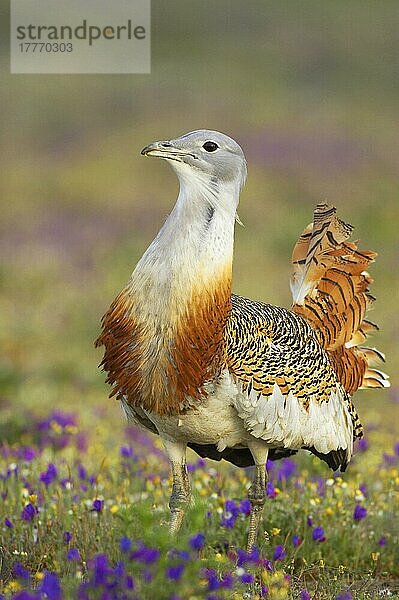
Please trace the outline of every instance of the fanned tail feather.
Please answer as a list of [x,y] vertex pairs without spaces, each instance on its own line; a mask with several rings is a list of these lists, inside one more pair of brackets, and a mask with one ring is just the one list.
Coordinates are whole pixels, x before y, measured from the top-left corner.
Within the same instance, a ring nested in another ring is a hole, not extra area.
[[336,208],[325,204],[318,204],[315,210],[313,222],[303,232],[294,248],[292,257],[293,269],[291,280],[291,289],[293,297],[293,311],[305,318],[317,332],[320,342],[329,354],[338,377],[346,391],[351,394],[360,388],[389,387],[388,376],[381,371],[370,367],[377,361],[384,361],[384,355],[376,349],[361,346],[366,340],[369,333],[378,328],[374,323],[365,319],[366,311],[374,300],[368,289],[373,280],[367,271],[368,266],[377,256],[375,252],[359,250],[356,242],[347,241],[353,230],[352,226],[340,221],[336,215]]

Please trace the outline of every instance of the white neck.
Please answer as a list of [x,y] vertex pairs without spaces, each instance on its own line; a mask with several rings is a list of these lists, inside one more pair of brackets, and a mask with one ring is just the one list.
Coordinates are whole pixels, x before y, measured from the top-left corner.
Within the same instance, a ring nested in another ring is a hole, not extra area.
[[176,204],[157,236],[142,257],[132,275],[129,288],[143,292],[148,308],[153,304],[153,308],[158,313],[160,302],[165,306],[170,303],[178,305],[191,293],[193,287],[211,285],[224,269],[231,272],[233,252],[234,226],[239,196],[239,187],[206,180],[200,176],[193,178],[192,171],[190,180],[179,172],[180,190]]

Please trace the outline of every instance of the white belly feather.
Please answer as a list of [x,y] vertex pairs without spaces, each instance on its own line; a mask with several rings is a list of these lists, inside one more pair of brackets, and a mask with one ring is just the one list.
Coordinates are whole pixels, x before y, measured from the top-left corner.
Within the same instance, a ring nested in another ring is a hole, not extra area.
[[251,434],[246,430],[244,421],[239,416],[233,405],[234,399],[239,393],[237,386],[232,379],[229,373],[225,372],[217,386],[213,389],[209,388],[209,395],[197,408],[190,410],[185,414],[173,416],[160,416],[154,413],[146,412],[149,419],[154,423],[162,437],[174,441],[191,442],[201,444],[216,444],[220,452],[227,447],[233,447],[239,445],[246,446]]
[[162,416],[144,411],[147,416],[154,424],[162,438],[172,441],[189,442],[200,444],[215,444],[220,452],[227,447],[242,446],[246,447],[251,439],[256,438],[264,440],[270,447],[282,447],[296,449],[303,447],[312,447],[324,454],[339,448],[348,449],[351,455],[353,444],[353,434],[352,421],[345,403],[339,389],[332,393],[328,402],[317,403],[311,398],[308,410],[291,394],[284,398],[277,384],[271,397],[267,399],[252,392],[244,395],[229,373],[225,370],[218,384],[198,407],[182,415],[170,416]]

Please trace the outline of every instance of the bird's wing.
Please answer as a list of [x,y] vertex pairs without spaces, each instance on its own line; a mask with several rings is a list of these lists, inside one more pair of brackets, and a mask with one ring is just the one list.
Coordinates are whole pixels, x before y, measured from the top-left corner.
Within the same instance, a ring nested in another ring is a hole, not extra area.
[[306,447],[324,455],[342,450],[339,466],[344,468],[351,455],[354,436],[361,436],[361,425],[348,395],[339,382],[327,353],[321,346],[313,330],[305,319],[288,310],[233,295],[231,315],[226,330],[226,358],[229,371],[237,385],[239,391],[233,402],[248,431],[254,436],[265,440],[273,447],[277,446],[295,449]]
[[389,387],[388,376],[381,371],[370,367],[375,361],[384,360],[383,354],[375,349],[361,346],[367,338],[367,334],[378,328],[375,324],[365,319],[366,311],[374,299],[368,289],[373,280],[366,269],[376,256],[376,252],[359,250],[356,243],[348,241],[353,228],[337,218],[335,208],[321,203],[315,209],[313,222],[303,232],[294,248],[292,257],[293,271],[291,279],[291,287],[293,298],[292,310],[306,319],[315,331],[318,339],[329,355],[337,375],[345,390],[350,394],[361,388]]

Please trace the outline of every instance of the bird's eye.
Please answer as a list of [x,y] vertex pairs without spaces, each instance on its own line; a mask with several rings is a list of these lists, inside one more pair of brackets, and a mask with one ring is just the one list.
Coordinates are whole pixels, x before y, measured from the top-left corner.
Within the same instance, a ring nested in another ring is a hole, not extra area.
[[218,149],[218,145],[214,142],[210,141],[208,141],[203,144],[203,148],[208,152],[213,152]]

